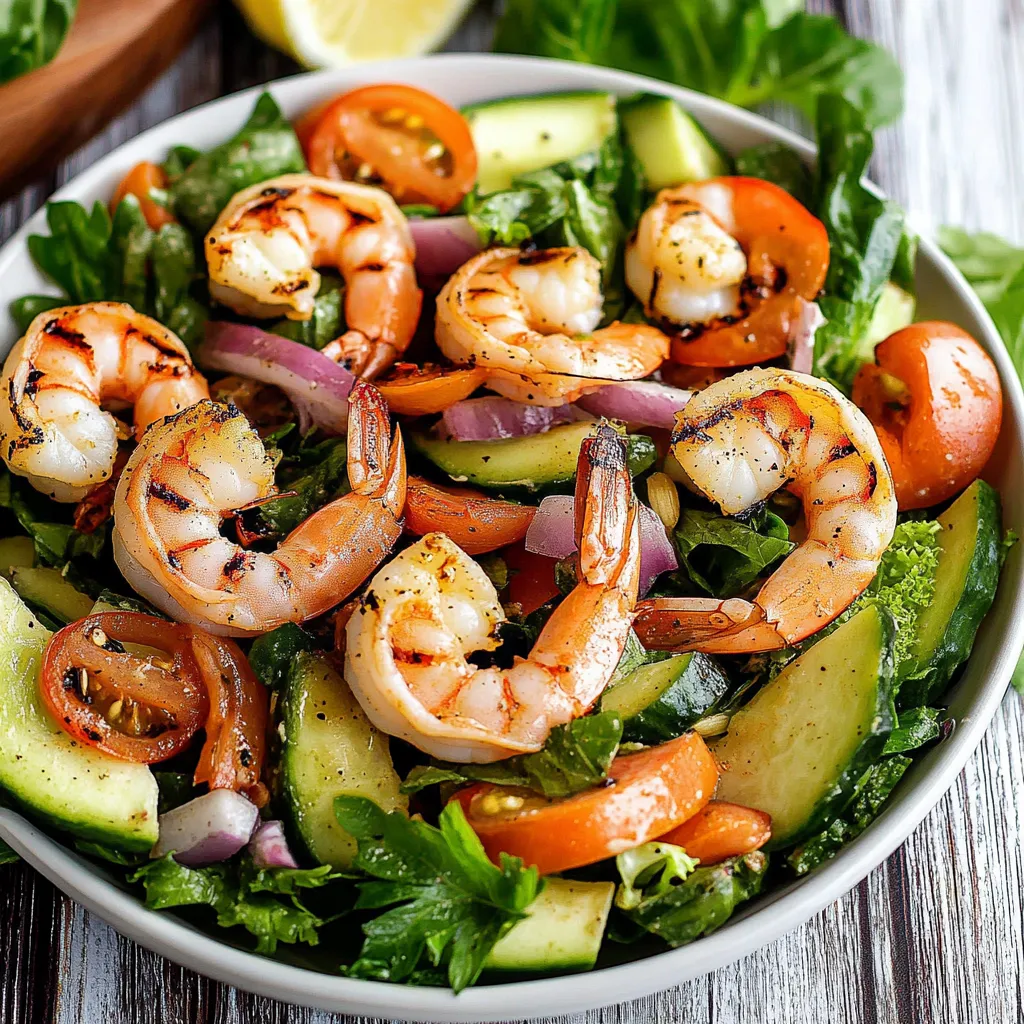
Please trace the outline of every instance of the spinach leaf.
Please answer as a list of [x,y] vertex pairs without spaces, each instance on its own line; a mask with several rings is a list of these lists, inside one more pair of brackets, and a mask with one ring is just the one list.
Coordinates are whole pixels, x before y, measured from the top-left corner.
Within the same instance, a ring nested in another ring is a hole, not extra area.
[[819,305],[828,322],[818,330],[815,339],[815,374],[829,378],[848,391],[857,368],[874,354],[864,343],[875,308],[903,247],[905,215],[896,203],[876,197],[864,187],[861,180],[871,156],[874,140],[860,112],[840,96],[825,96],[820,102],[817,127],[819,146],[818,187],[818,214],[828,230],[831,252],[827,279]]
[[453,764],[442,762],[414,768],[401,787],[403,792],[414,793],[428,786],[446,782],[463,783],[474,781],[529,788],[550,798],[564,797],[598,785],[605,780],[621,739],[623,726],[619,713],[610,711],[585,716],[552,730],[543,748],[536,753],[520,755],[488,764]]
[[0,866],[7,864],[16,862],[20,859],[18,854],[9,846],[0,839]]
[[[289,869],[272,869],[257,872],[248,862],[232,862],[200,868],[185,867],[168,855],[144,866],[129,877],[129,881],[143,883],[146,894],[146,906],[153,910],[189,905],[206,905],[214,908],[220,927],[244,926],[257,940],[256,952],[273,954],[279,943],[317,945],[319,930],[326,922],[304,906],[295,895],[298,888],[319,887],[337,877],[324,867],[300,871]],[[288,876],[277,882],[277,873],[283,871]]]
[[782,143],[767,143],[743,150],[735,158],[736,174],[755,177],[770,181],[787,191],[809,209],[814,204],[814,184],[813,175],[798,153]]
[[66,304],[67,299],[60,296],[27,295],[12,301],[9,307],[9,311],[12,318],[21,334],[25,334],[34,318],[41,313],[54,309]]
[[291,125],[281,112],[270,93],[263,92],[248,120],[233,138],[196,158],[169,184],[168,193],[172,207],[179,218],[200,234],[205,233],[234,194],[252,185],[283,174],[306,171],[306,166],[300,145]]
[[788,854],[786,859],[789,866],[797,876],[803,876],[834,856],[847,843],[861,834],[874,819],[911,763],[910,759],[902,755],[896,755],[882,760],[872,767],[859,782],[853,798],[840,817],[835,820],[822,832],[805,841]]
[[165,770],[155,770],[153,774],[158,787],[159,794],[158,801],[158,813],[163,814],[191,800],[195,794],[195,788],[192,777],[187,773]]
[[248,660],[258,679],[273,691],[279,691],[287,678],[298,654],[302,652],[316,650],[318,646],[311,635],[295,623],[287,623],[256,638],[249,649]]
[[697,587],[716,597],[731,597],[741,592],[792,551],[795,546],[789,539],[788,526],[771,512],[764,512],[749,524],[711,512],[688,508],[682,510],[673,538],[683,571]]
[[942,729],[943,712],[938,708],[922,706],[899,712],[897,727],[891,732],[883,749],[883,755],[898,754],[917,749],[940,737]]
[[[642,932],[658,935],[674,948],[714,931],[726,922],[738,904],[760,893],[769,860],[763,852],[757,851],[706,867],[698,867],[684,877],[672,876],[679,864],[674,865],[667,876],[660,871],[637,893],[634,884],[627,888],[626,874],[616,896],[616,904],[629,922]],[[628,940],[639,936],[635,933],[631,936],[620,933],[619,937]],[[671,844],[652,844],[665,847]]]
[[0,9],[0,85],[45,65],[54,58],[64,42],[77,10],[77,0],[8,0]]
[[441,811],[438,828],[396,812],[386,814],[368,798],[341,795],[334,800],[338,823],[358,841],[355,866],[374,879],[360,884],[356,910],[392,908],[362,924],[365,939],[359,959],[346,970],[349,976],[399,982],[411,978],[425,956],[433,968],[445,964],[448,983],[457,993],[476,980],[493,945],[523,916],[544,885],[535,868],[525,868],[519,859],[502,854],[500,868],[490,862],[479,839],[466,821],[459,803],[450,803]]
[[344,285],[340,277],[329,274],[322,274],[320,287],[315,299],[313,312],[310,320],[292,320],[285,318],[276,322],[266,329],[270,332],[321,351],[330,341],[339,337],[345,330],[343,305],[344,295]]
[[751,108],[774,100],[789,103],[813,118],[822,95],[840,95],[860,111],[872,129],[897,119],[903,107],[903,75],[891,54],[870,42],[849,36],[834,17],[806,14],[798,0],[664,0],[509,0],[495,38],[495,49],[613,66],[657,77]]

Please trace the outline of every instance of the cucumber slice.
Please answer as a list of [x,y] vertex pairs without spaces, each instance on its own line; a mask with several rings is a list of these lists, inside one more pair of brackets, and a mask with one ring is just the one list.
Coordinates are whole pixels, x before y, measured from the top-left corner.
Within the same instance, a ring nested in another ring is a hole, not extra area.
[[12,567],[32,567],[35,563],[35,550],[33,541],[27,536],[14,536],[0,539],[0,574],[6,578],[10,578]]
[[666,97],[645,94],[620,104],[620,115],[628,142],[643,169],[648,188],[653,190],[729,174],[731,161],[725,153],[707,134],[701,125],[676,102]]
[[977,480],[937,519],[943,530],[938,535],[939,557],[936,573],[934,599],[918,618],[915,642],[911,649],[913,669],[901,684],[898,697],[901,708],[931,703],[939,697],[958,667],[970,654],[978,627],[994,601],[1000,570],[1001,505],[998,492],[983,480]]
[[548,879],[544,890],[529,908],[527,917],[518,923],[496,943],[485,962],[485,969],[497,971],[522,971],[589,970],[594,966],[600,949],[615,890],[613,882],[580,882],[555,877]]
[[731,718],[728,734],[712,748],[723,769],[716,798],[768,812],[772,818],[771,848],[786,847],[826,827],[847,802],[864,771],[877,760],[894,725],[893,697],[895,621],[888,610],[872,603],[788,665]]
[[482,194],[509,188],[515,176],[549,166],[597,149],[617,127],[615,97],[605,92],[568,92],[564,93],[509,98],[465,107],[461,112],[470,126],[478,158],[477,189]]
[[369,722],[342,677],[321,657],[305,651],[297,656],[279,699],[281,749],[277,790],[290,830],[314,860],[339,868],[349,867],[357,844],[339,825],[333,811],[334,798],[343,793],[371,798],[384,810],[407,809],[407,798],[399,792],[400,779],[391,762],[388,739]]
[[863,342],[866,361],[873,360],[875,346],[895,332],[913,323],[916,306],[916,297],[891,282],[887,282],[876,305]]
[[[481,487],[505,492],[551,490],[570,484],[574,480],[581,443],[592,431],[593,423],[579,422],[553,428],[541,434],[490,441],[458,441],[437,439],[423,433],[409,432],[407,438],[411,448],[426,458],[456,482],[468,482]],[[653,441],[645,435],[628,435],[626,439],[630,472],[635,475],[649,468],[657,458]]]
[[11,584],[23,600],[42,609],[62,623],[74,622],[90,614],[94,605],[93,599],[80,591],[65,579],[59,570],[52,568],[15,567],[11,572]]
[[49,715],[38,692],[41,655],[51,634],[33,616],[6,580],[0,580],[0,790],[41,821],[82,838],[124,850],[146,851],[156,842],[158,832],[157,785],[148,767],[117,760],[72,740]]
[[726,674],[714,659],[704,653],[688,653],[641,666],[620,682],[606,690],[601,700],[601,711],[619,711],[624,723],[623,741],[655,745],[676,738],[717,707],[728,691],[730,683]]

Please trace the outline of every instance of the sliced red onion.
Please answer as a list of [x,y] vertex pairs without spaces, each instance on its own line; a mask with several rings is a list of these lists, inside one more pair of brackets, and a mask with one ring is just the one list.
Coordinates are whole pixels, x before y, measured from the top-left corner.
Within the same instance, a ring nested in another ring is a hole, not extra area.
[[672,430],[675,424],[675,414],[685,407],[694,392],[673,387],[656,381],[639,380],[620,382],[606,385],[576,401],[578,406],[595,415],[651,427],[657,427]]
[[149,855],[154,858],[173,853],[176,860],[185,865],[195,867],[216,863],[230,858],[248,844],[258,819],[258,811],[255,805],[238,793],[230,790],[216,789],[165,813],[159,817],[159,839]]
[[555,407],[534,406],[498,396],[487,396],[457,402],[443,413],[440,430],[451,439],[461,441],[486,440],[525,436],[544,432],[554,425],[575,421],[585,417],[570,405]]
[[342,434],[346,431],[349,392],[355,379],[349,371],[314,349],[251,326],[224,322],[207,323],[206,339],[198,353],[199,362],[204,367],[237,374],[278,387],[286,393],[298,412],[300,429],[304,432],[314,424],[330,434]]
[[249,843],[249,850],[253,863],[258,869],[273,868],[298,868],[299,866],[287,844],[283,824],[280,820],[271,820],[260,823]]
[[813,372],[815,334],[820,327],[827,322],[817,303],[801,299],[800,313],[792,325],[790,335],[790,368],[795,371],[809,374]]
[[[577,550],[574,525],[574,498],[570,495],[553,495],[543,499],[527,532],[525,546],[527,550],[544,556],[559,559],[567,557]],[[647,593],[657,576],[664,572],[678,569],[678,562],[675,551],[661,520],[651,508],[640,502],[641,566],[639,592],[641,596]]]
[[450,216],[409,220],[409,226],[416,246],[415,267],[422,284],[435,291],[464,263],[483,248],[479,236],[465,216]]

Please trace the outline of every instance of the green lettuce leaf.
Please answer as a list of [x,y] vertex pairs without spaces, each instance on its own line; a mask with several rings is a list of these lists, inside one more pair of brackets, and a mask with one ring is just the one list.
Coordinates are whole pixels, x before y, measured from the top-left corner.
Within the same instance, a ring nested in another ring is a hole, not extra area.
[[402,792],[413,793],[431,785],[445,783],[489,782],[494,784],[529,788],[550,798],[564,797],[598,785],[605,780],[621,740],[623,726],[619,713],[610,711],[585,716],[552,730],[543,748],[535,753],[520,755],[488,764],[455,764],[439,762],[432,765],[415,767],[402,785]]
[[444,967],[449,984],[457,993],[476,980],[492,947],[525,913],[544,885],[535,868],[525,868],[520,860],[502,854],[500,868],[490,862],[458,803],[450,803],[441,811],[438,828],[395,811],[386,815],[374,802],[362,797],[340,796],[334,801],[338,821],[359,843],[354,865],[374,880],[360,883],[356,910],[390,909],[363,923],[364,942],[359,959],[346,970],[350,976],[400,982],[411,978],[420,967]]
[[301,147],[289,121],[284,117],[270,93],[264,92],[259,98],[250,117],[234,137],[192,160],[182,172],[171,180],[168,190],[171,205],[177,216],[199,234],[206,233],[233,195],[247,187],[287,173],[302,172],[307,170]]

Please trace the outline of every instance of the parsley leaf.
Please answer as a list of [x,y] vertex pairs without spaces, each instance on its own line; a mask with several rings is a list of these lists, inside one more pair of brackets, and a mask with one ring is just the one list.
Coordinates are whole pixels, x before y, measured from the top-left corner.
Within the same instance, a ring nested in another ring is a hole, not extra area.
[[605,779],[621,740],[623,725],[618,712],[608,711],[582,717],[552,730],[543,748],[538,752],[516,756],[489,764],[452,764],[443,762],[413,768],[401,788],[404,793],[413,793],[433,784],[479,781],[532,789],[550,798],[564,797],[598,785]]
[[435,968],[444,965],[449,984],[457,993],[476,980],[493,945],[520,919],[544,886],[535,868],[525,868],[519,859],[502,855],[500,868],[490,863],[478,838],[468,824],[458,803],[450,803],[440,812],[439,829],[396,811],[386,815],[373,801],[357,796],[338,796],[334,807],[340,825],[358,841],[355,866],[375,879],[361,884],[356,910],[392,908],[362,924],[365,939],[359,959],[346,970],[349,976],[401,982],[412,977],[424,961]]

